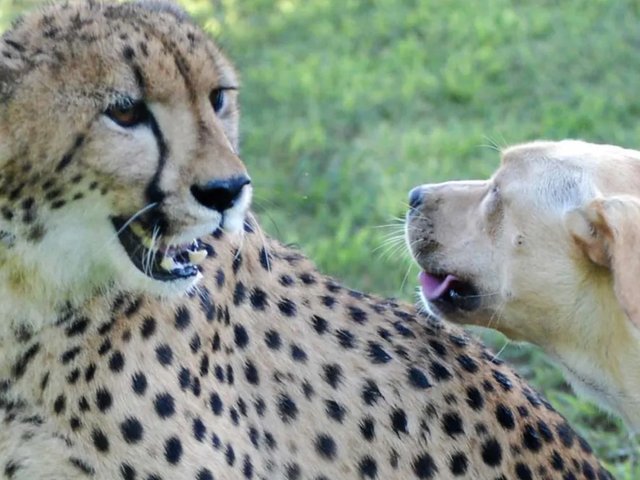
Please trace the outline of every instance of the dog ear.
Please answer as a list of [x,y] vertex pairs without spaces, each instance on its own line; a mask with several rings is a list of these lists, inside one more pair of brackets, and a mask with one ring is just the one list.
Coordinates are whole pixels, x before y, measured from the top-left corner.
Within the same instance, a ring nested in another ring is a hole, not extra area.
[[640,329],[640,199],[632,196],[613,196],[593,200],[584,207],[569,212],[565,219],[565,223],[575,242],[592,262],[610,270],[613,276],[615,293],[619,303],[630,320]]

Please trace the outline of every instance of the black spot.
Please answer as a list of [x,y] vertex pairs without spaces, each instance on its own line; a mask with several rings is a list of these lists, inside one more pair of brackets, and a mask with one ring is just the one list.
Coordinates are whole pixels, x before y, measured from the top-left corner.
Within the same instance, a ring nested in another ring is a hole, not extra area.
[[63,413],[66,407],[66,397],[63,395],[59,395],[54,402],[54,413],[59,414]]
[[443,365],[436,361],[432,361],[430,367],[430,371],[432,375],[436,380],[445,381],[450,380],[452,376],[448,369]]
[[253,474],[253,467],[249,456],[245,455],[243,462],[243,466],[242,471],[245,478],[250,479],[252,478]]
[[336,335],[339,345],[346,349],[351,349],[355,347],[355,336],[348,330],[342,329],[338,329],[340,330],[336,330]]
[[85,317],[82,317],[72,322],[67,328],[65,333],[69,337],[71,337],[83,334],[86,330],[86,329],[89,324],[89,319]]
[[253,362],[249,360],[245,364],[245,376],[247,380],[250,384],[257,385],[259,384],[259,376],[258,371]]
[[316,283],[316,279],[315,278],[312,274],[308,273],[303,273],[299,275],[300,280],[306,285],[312,285]]
[[319,316],[315,315],[313,315],[311,320],[312,320],[313,327],[317,333],[321,335],[325,333],[328,329],[328,322],[323,318]]
[[190,372],[187,368],[183,367],[179,370],[178,376],[179,384],[181,388],[183,391],[187,389],[190,386],[191,382],[191,374]]
[[426,389],[432,386],[424,372],[420,369],[415,367],[410,367],[408,370],[408,375],[409,383],[414,387],[420,389]]
[[175,403],[174,399],[171,394],[165,392],[157,395],[154,400],[154,407],[157,414],[160,418],[164,419],[172,416],[175,412]]
[[265,291],[259,288],[254,288],[251,293],[250,300],[252,307],[257,310],[264,310],[267,305],[267,295]]
[[278,307],[281,313],[284,315],[288,317],[292,317],[296,315],[296,305],[291,300],[287,299],[282,299],[282,300],[278,302]]
[[400,408],[395,408],[397,409],[392,410],[390,418],[391,418],[391,425],[394,432],[395,432],[399,437],[401,433],[408,434],[408,429],[407,427],[408,423],[406,414],[404,410]]
[[76,346],[64,352],[61,356],[61,360],[62,364],[67,364],[74,360],[81,350],[81,347],[77,346]]
[[458,362],[464,370],[470,373],[476,373],[478,370],[478,366],[476,362],[469,356],[465,354],[462,354],[457,357]]
[[136,480],[136,472],[134,468],[127,464],[122,463],[120,467],[120,472],[123,480]]
[[372,380],[366,380],[362,390],[362,396],[363,402],[367,405],[371,406],[377,403],[378,399],[382,398],[382,395],[376,383]]
[[79,470],[83,473],[88,476],[95,476],[95,469],[90,465],[86,462],[78,458],[70,457],[69,460],[70,464]]
[[234,327],[234,341],[236,345],[240,348],[245,348],[248,344],[249,340],[249,336],[246,330],[242,325],[236,324]]
[[377,364],[382,364],[390,362],[392,358],[384,349],[381,345],[375,342],[370,341],[368,344],[368,355],[372,363]]
[[223,404],[222,400],[218,394],[214,392],[210,394],[209,404],[212,411],[215,415],[221,415],[221,414],[223,410]]
[[189,311],[186,307],[182,306],[177,309],[175,320],[175,327],[179,330],[183,330],[188,327],[191,321],[191,316]]
[[377,474],[377,464],[375,460],[370,456],[366,456],[361,459],[359,466],[359,470],[362,478],[376,478]]
[[431,339],[428,343],[437,355],[437,356],[441,357],[445,357],[447,352],[446,347],[440,342],[436,340]]
[[327,414],[331,419],[335,420],[340,423],[342,423],[346,413],[345,407],[333,400],[325,400],[325,410]]
[[474,410],[477,411],[483,408],[484,404],[484,399],[481,392],[475,387],[467,387],[467,396],[466,400],[468,405]]
[[196,476],[196,480],[214,480],[214,478],[212,472],[208,469],[204,468],[200,470],[199,471]]
[[283,286],[291,286],[294,282],[293,278],[291,276],[284,274],[285,275],[281,275],[279,279],[279,283]]
[[242,282],[238,281],[235,286],[233,296],[233,302],[235,306],[238,306],[244,302],[246,297],[246,288]]
[[335,442],[332,437],[327,434],[319,434],[316,439],[315,446],[316,450],[322,457],[327,459],[331,459],[335,458],[337,449]]
[[575,434],[571,428],[567,423],[562,423],[556,426],[556,430],[561,441],[564,446],[568,448],[572,446],[575,438]]
[[321,296],[320,298],[321,302],[324,306],[329,308],[333,308],[336,302],[336,300],[333,296],[329,296],[327,295],[325,296]]
[[365,439],[365,440],[370,441],[374,440],[375,434],[375,423],[374,419],[370,417],[366,417],[361,420],[360,425],[359,424],[361,433]]
[[217,270],[215,278],[216,280],[216,284],[218,288],[222,288],[224,286],[225,280],[225,274],[224,272],[221,268]]
[[196,353],[200,350],[201,346],[201,341],[200,337],[196,332],[191,339],[189,344],[191,352],[195,354]]
[[182,445],[180,441],[176,436],[172,436],[165,442],[164,451],[165,458],[167,462],[173,465],[177,464],[180,460],[183,452]]
[[352,306],[348,306],[348,313],[350,318],[357,323],[362,324],[366,322],[367,320],[367,316],[366,312],[358,307]]
[[200,418],[195,418],[192,425],[193,435],[195,439],[201,442],[203,441],[206,435],[206,427]]
[[142,338],[148,338],[155,333],[156,329],[156,322],[155,318],[150,317],[146,317],[143,321],[140,329],[140,333],[142,336]]
[[292,343],[291,348],[291,355],[293,360],[304,363],[307,359],[307,355],[305,351],[301,348],[298,346]]
[[468,468],[468,460],[466,455],[462,452],[458,452],[453,455],[452,456],[449,463],[449,467],[452,474],[456,476],[461,476],[465,474]]
[[101,452],[108,452],[109,448],[109,441],[105,434],[99,429],[94,429],[92,432],[92,441],[97,450]]
[[55,171],[60,172],[69,165],[77,149],[81,146],[84,141],[84,136],[80,134],[81,135],[77,135],[73,145],[61,159],[56,167]]
[[132,377],[132,388],[135,393],[139,395],[143,395],[146,391],[147,385],[147,380],[145,375],[141,372],[136,372]]
[[442,428],[449,436],[454,437],[464,433],[464,429],[462,419],[458,413],[454,412],[448,412],[443,415],[442,420]]
[[506,391],[509,391],[513,388],[512,383],[510,379],[503,373],[499,371],[495,370],[494,369],[493,374],[494,378],[502,388]]
[[342,374],[342,369],[338,364],[334,363],[332,364],[325,364],[323,367],[323,374],[325,380],[329,385],[335,389],[338,387],[341,382]]
[[289,464],[285,466],[286,470],[285,474],[286,476],[286,480],[300,480],[301,476],[301,470],[298,464],[292,463],[294,464]]
[[155,348],[156,357],[159,363],[164,366],[167,366],[171,364],[173,359],[173,352],[170,346],[166,344],[162,344]]
[[119,351],[115,351],[111,356],[109,360],[109,368],[111,371],[116,373],[122,371],[124,364],[124,358],[123,354]]
[[557,450],[554,450],[552,454],[552,458],[551,463],[552,468],[557,471],[561,471],[564,470],[564,461],[563,459]]
[[515,426],[515,418],[513,413],[511,409],[503,404],[499,404],[496,408],[496,417],[501,426],[508,430],[512,430]]
[[238,250],[236,252],[233,259],[232,266],[232,270],[234,274],[237,274],[242,264],[243,259],[241,254]]
[[235,453],[233,447],[230,445],[228,445],[225,454],[226,460],[228,465],[232,466],[235,462]]
[[133,417],[129,417],[123,421],[120,425],[120,429],[124,440],[128,443],[137,443],[142,439],[143,435],[143,427],[139,420]]
[[522,438],[523,440],[523,444],[527,449],[535,452],[539,451],[542,447],[542,442],[540,437],[536,429],[530,424],[526,424],[523,428]]
[[432,479],[438,470],[434,461],[432,457],[428,453],[424,453],[416,457],[415,457],[412,464],[413,470],[418,479],[426,479],[424,480]]
[[488,465],[493,467],[497,467],[501,463],[502,457],[502,450],[500,444],[494,438],[490,438],[482,444],[481,454],[484,462]]
[[103,388],[97,390],[96,395],[96,405],[100,411],[104,413],[111,408],[113,402],[111,393],[107,390]]
[[522,463],[518,462],[515,467],[515,471],[517,479],[520,480],[533,480],[532,472],[528,466]]
[[265,334],[265,342],[268,347],[273,350],[278,350],[281,346],[281,340],[280,336],[278,332],[274,330],[268,330]]
[[278,411],[283,422],[288,423],[292,420],[295,419],[298,413],[298,408],[294,401],[286,394],[281,394],[277,401],[277,405]]
[[263,269],[267,271],[270,271],[271,259],[269,254],[263,246],[260,251],[259,255],[260,263]]
[[[539,434],[543,438],[545,442],[552,442],[554,438],[553,433],[549,427],[543,420],[539,420],[537,424]],[[589,453],[591,452],[586,452]]]

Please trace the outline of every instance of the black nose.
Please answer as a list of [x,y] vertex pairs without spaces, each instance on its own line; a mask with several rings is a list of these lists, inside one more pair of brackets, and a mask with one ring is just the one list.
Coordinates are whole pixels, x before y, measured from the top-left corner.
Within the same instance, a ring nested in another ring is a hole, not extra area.
[[203,186],[199,185],[192,185],[190,189],[192,194],[200,204],[208,208],[222,212],[234,206],[235,203],[241,194],[243,188],[251,182],[249,176],[243,175],[221,180],[215,180],[208,183]]
[[409,193],[409,206],[413,209],[418,208],[421,204],[423,200],[423,190],[421,186],[419,186],[412,189]]

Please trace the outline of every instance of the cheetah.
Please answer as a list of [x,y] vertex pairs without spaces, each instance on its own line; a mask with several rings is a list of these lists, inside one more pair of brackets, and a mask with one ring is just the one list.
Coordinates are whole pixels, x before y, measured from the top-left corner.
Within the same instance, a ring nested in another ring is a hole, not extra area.
[[18,20],[0,41],[0,412],[0,473],[10,479],[234,480],[445,479],[612,479],[594,456],[589,446],[540,395],[462,329],[427,317],[410,306],[353,291],[321,273],[300,252],[265,236],[249,209],[252,183],[238,155],[238,80],[229,62],[205,35],[177,6],[161,3],[87,3],[51,5]]

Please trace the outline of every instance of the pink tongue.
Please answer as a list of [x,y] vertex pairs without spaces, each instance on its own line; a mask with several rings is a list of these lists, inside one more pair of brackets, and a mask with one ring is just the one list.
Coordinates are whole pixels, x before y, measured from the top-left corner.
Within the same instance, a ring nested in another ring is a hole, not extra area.
[[431,275],[423,271],[420,273],[418,278],[420,282],[423,293],[426,299],[430,301],[435,300],[442,296],[448,289],[452,282],[457,281],[456,277],[452,275],[448,275],[444,278]]

